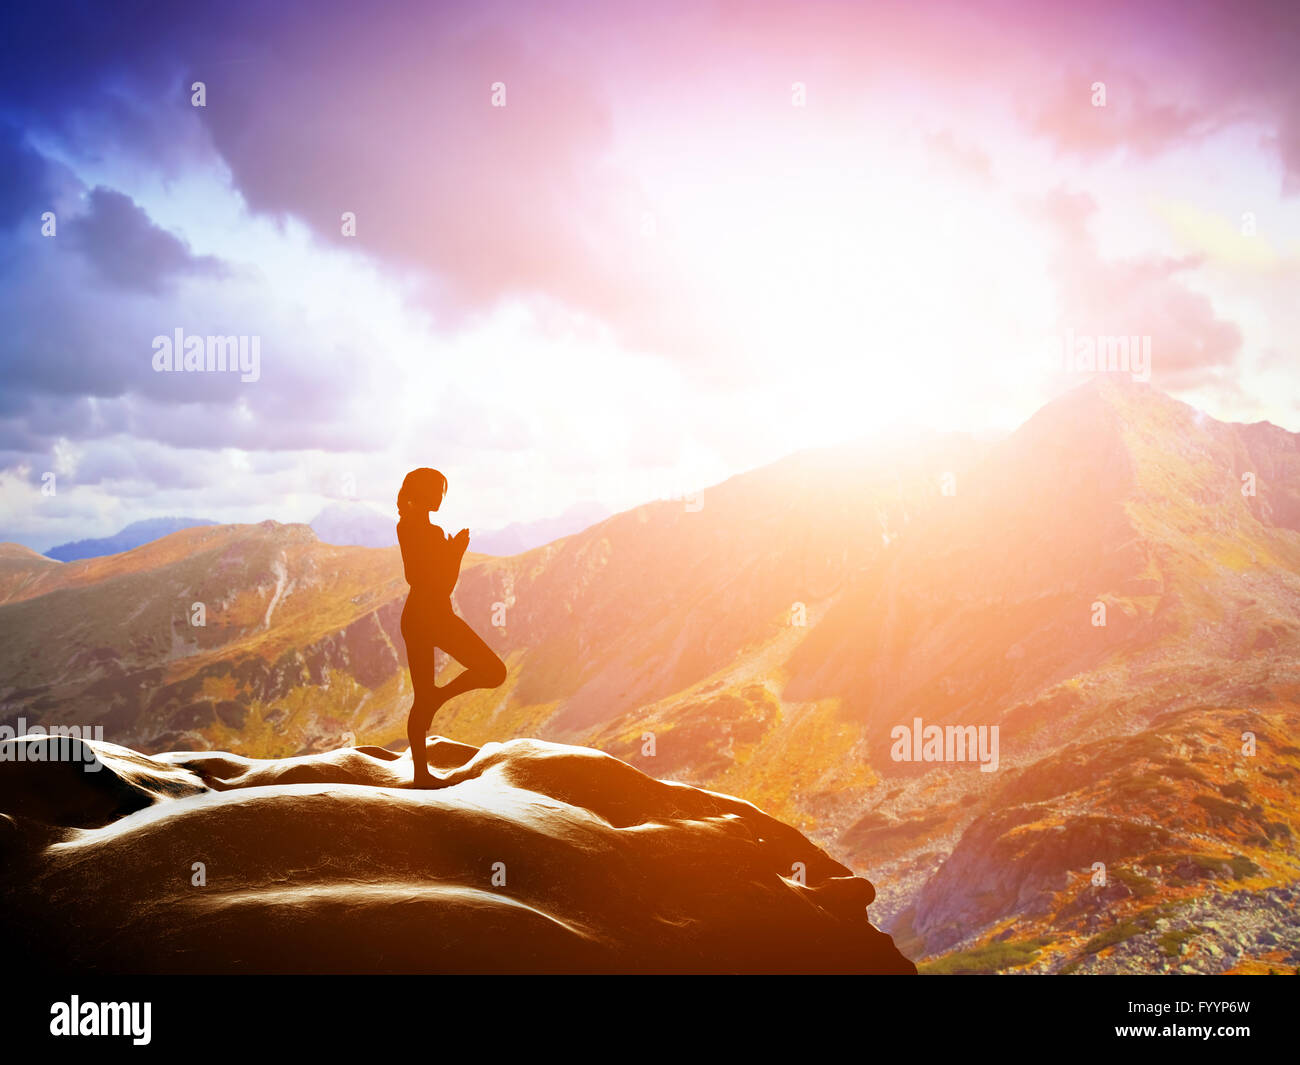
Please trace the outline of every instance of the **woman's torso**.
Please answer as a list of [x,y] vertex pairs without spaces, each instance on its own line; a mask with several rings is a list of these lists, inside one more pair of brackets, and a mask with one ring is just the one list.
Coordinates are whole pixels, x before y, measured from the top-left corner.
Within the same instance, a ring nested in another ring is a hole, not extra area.
[[403,562],[405,578],[411,590],[407,602],[432,607],[450,603],[450,596],[456,582],[459,567],[449,548],[450,544],[440,527],[428,523],[402,519],[396,526]]

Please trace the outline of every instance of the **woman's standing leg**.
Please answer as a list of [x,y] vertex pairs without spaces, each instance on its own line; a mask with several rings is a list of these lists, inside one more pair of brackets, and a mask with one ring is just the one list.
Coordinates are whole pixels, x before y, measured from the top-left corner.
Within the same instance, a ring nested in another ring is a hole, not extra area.
[[441,703],[436,682],[436,657],[433,633],[424,626],[409,621],[404,611],[401,626],[402,634],[407,648],[408,662],[413,688],[413,703],[408,717],[407,730],[409,747],[414,767],[414,781],[418,784],[432,779],[427,766],[426,737],[434,715]]

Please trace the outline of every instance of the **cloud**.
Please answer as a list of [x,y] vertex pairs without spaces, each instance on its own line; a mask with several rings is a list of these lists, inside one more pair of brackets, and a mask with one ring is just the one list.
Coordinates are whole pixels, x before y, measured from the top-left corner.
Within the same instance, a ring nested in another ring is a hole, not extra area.
[[[1281,163],[1283,192],[1300,190],[1300,79],[1294,59],[1300,46],[1300,7],[1289,0],[1202,0],[1192,3],[1170,0],[1134,5],[1123,0],[1109,0],[1099,4],[1026,10],[1020,35],[1038,54],[1017,57],[1013,64],[1029,128],[1067,152],[1096,157],[1122,148],[1141,158],[1194,144],[1235,124],[1257,125],[1276,132],[1265,139]],[[1092,83],[1106,84],[1106,106],[1092,106]]]
[[1233,366],[1242,352],[1242,333],[1236,324],[1217,316],[1212,301],[1187,283],[1204,261],[1200,255],[1176,256],[1149,254],[1114,260],[1103,259],[1090,232],[1090,221],[1098,206],[1088,194],[1056,190],[1037,209],[1057,234],[1050,272],[1057,285],[1062,308],[1062,324],[1076,335],[1135,335],[1152,337],[1152,381],[1164,389],[1192,388],[1219,380],[1221,372]]
[[[1122,147],[1142,156],[1153,156],[1174,147],[1198,140],[1221,128],[1229,118],[1218,109],[1192,106],[1179,99],[1160,99],[1146,81],[1123,72],[1106,72],[1092,81],[1083,71],[1062,77],[1048,93],[1046,101],[1037,105],[1030,121],[1031,129],[1063,149],[1085,155],[1099,155]],[[1094,104],[1094,84],[1104,85],[1105,104]]]
[[69,243],[86,257],[101,277],[112,285],[160,294],[174,278],[183,275],[223,276],[227,268],[214,256],[194,256],[185,241],[152,222],[147,213],[127,195],[100,185],[89,192],[87,212],[71,220],[64,229]]
[[11,123],[0,122],[0,229],[11,230],[24,223],[38,227],[40,214],[52,207],[55,193],[55,182],[49,165],[41,155],[27,143],[20,129]]
[[[843,114],[897,78],[899,95],[933,96],[951,112],[969,106],[972,92],[996,107],[1023,105],[1031,131],[1068,151],[1090,155],[1126,146],[1145,156],[1188,143],[1232,121],[1254,118],[1274,123],[1277,149],[1290,167],[1300,164],[1300,100],[1287,48],[1298,19],[1282,5],[1158,4],[1140,10],[1114,1],[1074,11],[996,2],[941,5],[938,14],[887,5],[746,4],[740,12],[664,2],[650,20],[620,6],[594,11],[510,3],[388,6],[361,20],[345,3],[265,6],[233,2],[212,10],[126,10],[93,29],[84,14],[58,35],[29,21],[14,29],[29,45],[1,85],[20,108],[85,154],[115,142],[167,169],[184,152],[216,151],[253,211],[302,219],[320,239],[433,277],[426,291],[443,329],[454,328],[505,299],[537,295],[589,314],[615,329],[626,344],[699,369],[744,348],[744,341],[720,331],[665,247],[638,238],[648,200],[635,178],[614,163],[622,114],[660,96],[674,109],[716,105],[718,91],[702,72],[713,69],[748,92],[787,85],[795,70],[813,78],[816,105]],[[986,169],[989,152],[944,132],[933,147],[972,173]],[[1108,107],[1092,108],[1088,88],[1093,79],[1108,81]],[[198,79],[206,85],[207,107],[191,108],[188,87]],[[356,237],[340,233],[343,212],[357,214]],[[492,107],[492,86],[504,86],[505,107]]]
[[992,165],[989,155],[976,144],[968,142],[955,136],[951,130],[944,129],[928,136],[926,140],[927,145],[941,163],[952,168],[960,174],[980,180],[989,180],[992,176]]

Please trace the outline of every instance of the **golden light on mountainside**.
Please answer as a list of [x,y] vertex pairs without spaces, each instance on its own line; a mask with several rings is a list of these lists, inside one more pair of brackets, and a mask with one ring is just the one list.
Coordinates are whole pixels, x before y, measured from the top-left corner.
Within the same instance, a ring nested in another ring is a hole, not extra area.
[[[1210,921],[1220,885],[1277,900],[1294,873],[1294,753],[1286,741],[1300,689],[1294,605],[1300,598],[1300,445],[1285,429],[1220,423],[1146,386],[1097,380],[1054,402],[1003,441],[931,433],[803,452],[683,499],[652,502],[515,557],[468,556],[455,601],[509,665],[502,688],[470,694],[438,714],[437,731],[473,745],[528,735],[605,750],[650,775],[744,796],[848,861],[878,886],[872,913],[911,953],[936,965],[1102,970],[1099,916],[1075,867],[1094,851],[1128,892],[1110,898],[1138,933],[1187,905]],[[274,758],[357,745],[400,747],[411,691],[397,622],[405,592],[397,550],[322,545],[305,526],[267,524],[187,529],[124,554],[61,565],[15,548],[5,554],[5,663],[14,711],[43,722],[101,720],[119,741],[147,752],[208,748]],[[928,727],[998,726],[997,770],[893,758],[894,733],[921,718]],[[225,604],[205,629],[193,630],[175,604],[182,597]],[[1244,762],[1230,740],[1248,731],[1261,745],[1257,763]],[[1239,947],[1243,966],[1273,956],[1261,943]],[[66,631],[72,657],[54,651],[53,627]],[[1253,495],[1240,491],[1248,471],[1265,471]],[[964,884],[995,884],[973,904]],[[1145,956],[1131,964],[1157,970],[1169,961]],[[1004,950],[998,937],[1013,926],[1019,936]],[[950,844],[952,866],[932,862]]]

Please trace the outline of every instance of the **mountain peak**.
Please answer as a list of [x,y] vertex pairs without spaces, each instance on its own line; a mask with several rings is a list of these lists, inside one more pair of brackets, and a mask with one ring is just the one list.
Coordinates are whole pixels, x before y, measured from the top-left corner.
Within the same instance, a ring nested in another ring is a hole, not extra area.
[[1176,399],[1150,383],[1134,380],[1128,374],[1106,373],[1096,373],[1087,379],[1056,396],[1040,409],[1039,414],[1092,404],[1104,404],[1117,409],[1130,410],[1134,404],[1148,403],[1159,406],[1184,408],[1189,411],[1194,410],[1190,406]]

